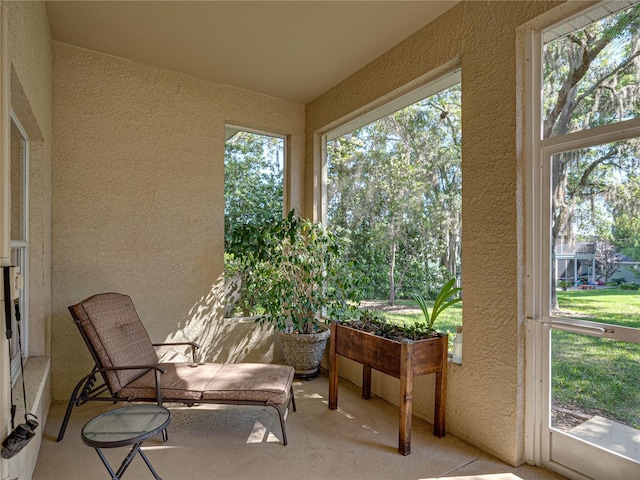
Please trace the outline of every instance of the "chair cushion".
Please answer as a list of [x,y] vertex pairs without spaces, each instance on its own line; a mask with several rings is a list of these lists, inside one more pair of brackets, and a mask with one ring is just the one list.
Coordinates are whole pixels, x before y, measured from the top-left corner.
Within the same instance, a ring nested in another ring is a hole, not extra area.
[[[163,400],[168,401],[214,403],[252,402],[282,404],[287,401],[294,375],[294,369],[288,366],[269,364],[240,363],[236,364],[218,364],[212,363],[200,364],[180,363],[176,364],[164,363],[159,365],[167,370],[160,377]],[[118,397],[132,400],[139,399],[155,399],[156,395],[154,373],[148,372],[128,385],[119,392]]]
[[286,402],[290,391],[294,375],[293,367],[283,365],[244,363],[237,363],[233,364],[223,364],[216,376],[211,378],[204,390],[202,397],[203,401],[236,401],[267,402],[280,405]]
[[[154,365],[158,363],[158,357],[146,329],[140,320],[130,297],[116,293],[108,293],[93,296],[70,308],[74,314],[76,323],[82,329],[96,354],[100,365],[104,367],[135,365]],[[145,374],[146,370],[123,370],[107,373],[105,379],[112,393],[116,393],[132,381]]]
[[[202,397],[202,393],[210,379],[218,374],[222,364],[210,363],[203,364],[183,363],[163,363],[158,365],[166,369],[165,373],[160,374],[163,400],[168,401],[192,401],[199,402]],[[153,399],[157,397],[154,371],[149,371],[126,386],[118,394],[119,398],[138,399]]]

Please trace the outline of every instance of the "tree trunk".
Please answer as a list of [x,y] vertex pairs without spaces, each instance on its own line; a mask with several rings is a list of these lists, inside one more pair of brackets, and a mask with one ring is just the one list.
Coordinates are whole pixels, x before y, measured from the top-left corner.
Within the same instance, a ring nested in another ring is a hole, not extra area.
[[391,243],[390,252],[390,258],[389,281],[389,296],[388,305],[394,305],[395,301],[395,270],[396,260],[397,242],[394,235]]

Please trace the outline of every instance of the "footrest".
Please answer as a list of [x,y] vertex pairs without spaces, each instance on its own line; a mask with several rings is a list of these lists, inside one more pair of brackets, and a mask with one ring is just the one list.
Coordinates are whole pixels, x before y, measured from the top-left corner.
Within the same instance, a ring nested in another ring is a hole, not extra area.
[[287,402],[290,393],[295,371],[291,366],[269,364],[237,363],[235,364],[223,364],[215,377],[211,379],[203,390],[202,402],[213,401],[262,402],[279,405]]

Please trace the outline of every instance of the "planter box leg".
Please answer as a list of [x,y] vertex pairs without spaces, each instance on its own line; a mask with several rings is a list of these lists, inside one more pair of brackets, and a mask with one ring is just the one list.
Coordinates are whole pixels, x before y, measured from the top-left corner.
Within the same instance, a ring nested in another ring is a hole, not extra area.
[[400,385],[399,414],[399,444],[398,449],[399,453],[405,456],[411,454],[411,432],[412,404],[413,370],[412,360],[413,362],[413,343],[406,341],[401,343]]
[[329,409],[336,410],[338,402],[338,383],[339,379],[338,360],[338,356],[336,353],[336,323],[331,323],[331,334],[329,354],[329,362],[330,366],[329,377]]
[[442,356],[441,368],[436,374],[435,394],[434,417],[434,435],[438,437],[445,437],[446,403],[446,384],[448,360],[448,344],[443,342],[442,351],[443,349]]
[[362,398],[367,400],[371,398],[371,381],[372,371],[371,366],[367,365],[363,365],[362,388]]

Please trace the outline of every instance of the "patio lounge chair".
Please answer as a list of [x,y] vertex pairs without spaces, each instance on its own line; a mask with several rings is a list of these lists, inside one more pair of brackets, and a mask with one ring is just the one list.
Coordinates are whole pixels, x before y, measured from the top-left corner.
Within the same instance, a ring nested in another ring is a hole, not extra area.
[[[197,363],[196,350],[200,346],[192,342],[153,344],[135,309],[131,297],[116,293],[104,293],[90,297],[68,308],[96,364],[89,374],[79,381],[72,393],[57,440],[62,440],[74,406],[79,406],[89,401],[134,402],[153,402],[160,405],[164,402],[179,402],[190,406],[199,403],[268,406],[277,409],[281,427],[283,444],[287,446],[284,413],[290,405],[296,410],[292,384],[294,369],[289,366],[270,364],[242,363],[227,364],[219,363]],[[191,346],[192,362],[180,363],[159,363],[155,347],[166,346]],[[166,431],[162,434],[166,441]]]

